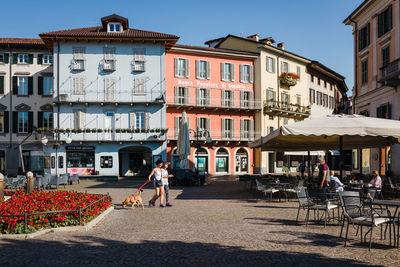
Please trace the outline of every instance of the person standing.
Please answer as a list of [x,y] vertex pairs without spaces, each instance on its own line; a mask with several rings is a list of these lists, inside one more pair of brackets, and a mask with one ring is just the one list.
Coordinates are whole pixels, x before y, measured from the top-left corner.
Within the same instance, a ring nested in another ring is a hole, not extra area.
[[318,180],[319,187],[321,191],[321,200],[324,201],[326,200],[326,191],[330,180],[328,174],[329,176],[329,169],[328,165],[326,165],[323,158],[321,157],[317,159],[319,164],[318,169],[319,169]]
[[174,176],[172,174],[168,174],[168,162],[164,162],[163,164],[162,173],[162,182],[164,189],[166,202],[166,206],[168,207],[172,207],[172,205],[169,201],[169,184],[168,179]]
[[163,161],[159,158],[156,162],[156,166],[151,172],[148,177],[148,181],[151,181],[151,178],[154,174],[153,186],[154,184],[155,193],[151,200],[149,202],[149,207],[157,205],[155,203],[155,202],[160,196],[160,208],[166,207],[162,204],[164,199],[164,188],[162,182],[162,171]]

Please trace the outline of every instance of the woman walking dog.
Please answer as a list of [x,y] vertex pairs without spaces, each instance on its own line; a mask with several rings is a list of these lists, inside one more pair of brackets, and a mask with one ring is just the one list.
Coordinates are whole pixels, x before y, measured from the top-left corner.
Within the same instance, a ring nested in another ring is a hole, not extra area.
[[160,208],[164,208],[165,207],[162,203],[164,202],[164,187],[162,181],[162,169],[164,162],[160,159],[156,161],[156,166],[149,175],[148,177],[148,181],[150,181],[152,176],[154,175],[153,186],[154,184],[155,193],[151,200],[149,202],[149,207],[157,205],[155,203],[155,202],[158,197],[160,197]]
[[168,167],[169,163],[168,162],[164,162],[163,164],[162,171],[162,183],[163,185],[166,198],[166,206],[168,207],[172,207],[172,205],[169,201],[169,184],[168,179],[173,177],[173,175],[172,174],[168,174]]

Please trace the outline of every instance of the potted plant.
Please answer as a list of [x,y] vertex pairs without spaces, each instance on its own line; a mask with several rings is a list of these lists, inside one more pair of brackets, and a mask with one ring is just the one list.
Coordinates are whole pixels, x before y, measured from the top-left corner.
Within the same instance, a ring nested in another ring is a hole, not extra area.
[[97,131],[97,133],[99,133],[103,132],[103,129],[98,128]]
[[86,133],[90,133],[92,131],[88,128],[86,129],[85,130]]
[[285,72],[280,75],[280,84],[288,87],[296,85],[299,78],[299,76],[297,74],[288,72]]
[[116,133],[120,133],[121,131],[122,130],[118,128],[116,129],[115,130]]
[[136,133],[139,133],[141,131],[139,130],[141,129],[138,128],[134,129],[135,134]]

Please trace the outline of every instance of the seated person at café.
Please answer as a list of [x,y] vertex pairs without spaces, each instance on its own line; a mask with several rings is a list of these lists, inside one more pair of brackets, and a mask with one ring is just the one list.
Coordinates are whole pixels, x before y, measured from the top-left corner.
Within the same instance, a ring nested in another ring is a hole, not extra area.
[[371,181],[369,182],[368,186],[370,187],[381,188],[382,186],[382,180],[377,170],[374,170],[373,173],[373,177]]
[[340,181],[338,177],[334,176],[335,172],[331,170],[330,173],[330,180],[331,182],[329,183],[334,183],[334,185],[337,193],[338,192],[344,191],[343,187],[343,183]]

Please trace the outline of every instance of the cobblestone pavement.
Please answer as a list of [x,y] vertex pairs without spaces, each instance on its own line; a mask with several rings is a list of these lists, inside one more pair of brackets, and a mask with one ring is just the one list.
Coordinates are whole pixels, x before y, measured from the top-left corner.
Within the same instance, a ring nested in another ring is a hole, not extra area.
[[268,202],[254,199],[253,195],[238,182],[230,181],[215,181],[204,187],[179,188],[170,190],[171,200],[174,206],[170,208],[147,207],[147,203],[154,191],[147,187],[142,195],[146,206],[144,210],[140,209],[122,208],[120,202],[138,186],[139,181],[123,180],[117,182],[103,182],[83,181],[78,185],[67,188],[97,193],[108,192],[112,195],[116,209],[92,230],[66,233],[50,233],[30,240],[12,240],[0,239],[0,258],[1,266],[83,266],[120,266],[151,265],[174,266],[318,266],[363,266],[367,265],[382,266],[400,266],[400,250],[388,247],[388,242],[379,240],[378,230],[374,239],[373,248],[369,254],[367,246],[359,243],[359,239],[354,236],[355,230],[351,229],[351,240],[347,248],[343,246],[343,241],[338,238],[340,227],[333,225],[324,226],[312,224],[307,227],[302,223],[298,224],[294,221],[297,209],[297,202]]

